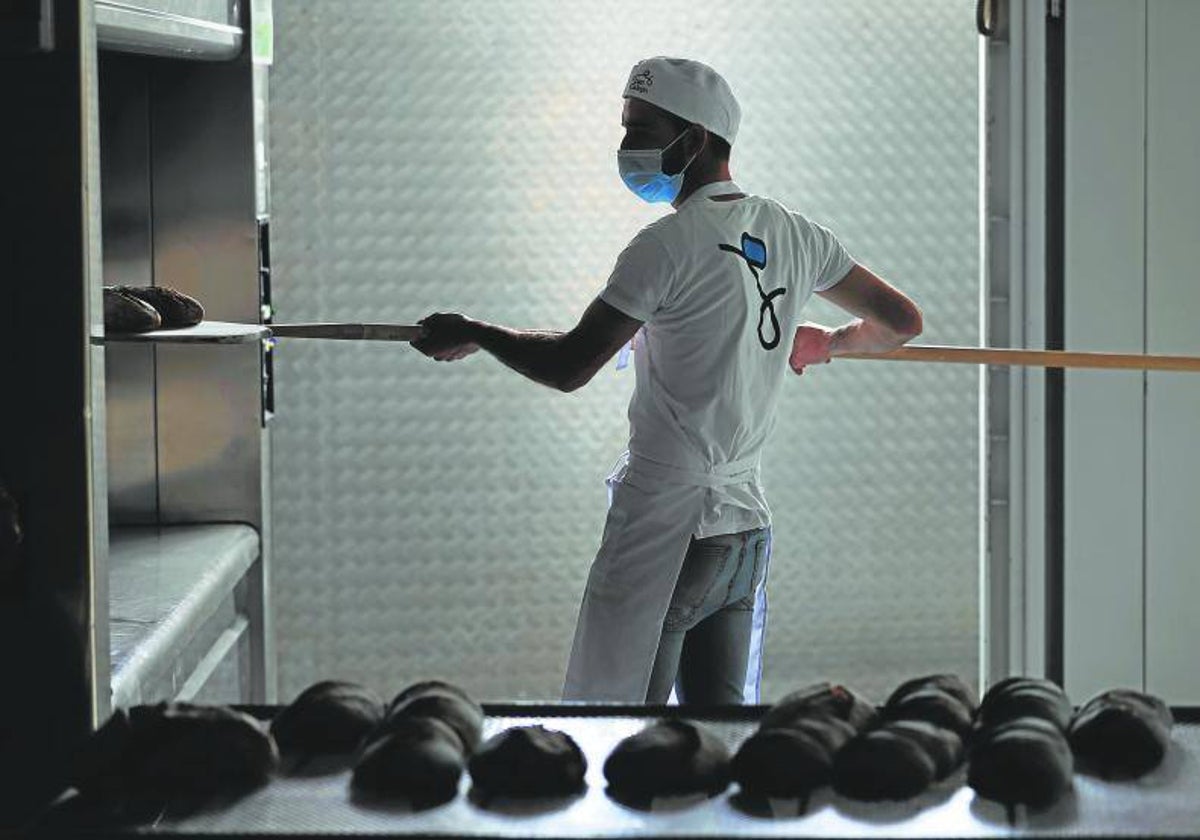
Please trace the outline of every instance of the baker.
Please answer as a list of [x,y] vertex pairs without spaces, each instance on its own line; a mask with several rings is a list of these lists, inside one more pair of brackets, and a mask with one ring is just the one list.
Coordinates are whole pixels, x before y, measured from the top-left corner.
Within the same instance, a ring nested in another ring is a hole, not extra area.
[[[617,154],[618,173],[630,190],[644,201],[670,203],[675,210],[643,228],[619,255],[605,286],[569,333],[515,330],[454,314],[436,313],[422,320],[423,334],[412,346],[434,359],[450,362],[483,348],[512,369],[541,384],[569,392],[584,386],[615,353],[633,348],[636,383],[629,407],[630,443],[608,477],[609,511],[581,604],[563,692],[567,701],[663,703],[675,688],[681,703],[758,703],[767,602],[765,586],[771,551],[771,516],[760,478],[760,455],[775,422],[780,389],[789,367],[796,373],[841,354],[892,351],[922,331],[921,311],[910,299],[851,258],[832,232],[772,199],[747,193],[730,178],[729,161],[742,113],[729,85],[714,69],[697,61],[655,56],[635,64],[625,85],[622,118],[625,134]],[[837,329],[800,321],[803,305],[816,293],[857,317]]]

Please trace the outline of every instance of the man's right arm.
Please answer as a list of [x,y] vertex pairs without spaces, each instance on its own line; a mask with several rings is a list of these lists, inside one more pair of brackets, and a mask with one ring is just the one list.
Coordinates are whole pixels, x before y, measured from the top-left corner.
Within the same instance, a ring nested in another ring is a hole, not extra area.
[[855,263],[842,280],[829,289],[816,293],[859,318],[834,330],[814,324],[806,324],[798,327],[789,364],[798,374],[806,364],[826,362],[833,356],[858,353],[881,353],[896,349],[922,332],[923,323],[921,310],[911,299],[863,266]]

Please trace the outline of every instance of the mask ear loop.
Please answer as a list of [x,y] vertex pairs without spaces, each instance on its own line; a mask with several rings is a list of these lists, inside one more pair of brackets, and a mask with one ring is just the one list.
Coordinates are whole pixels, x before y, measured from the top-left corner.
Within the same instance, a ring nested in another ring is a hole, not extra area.
[[[678,173],[673,173],[681,175],[684,174],[697,157],[707,142],[707,130],[700,126],[705,132],[705,144],[702,144]],[[661,150],[664,155],[667,150],[687,134],[691,127],[699,124],[691,124]]]

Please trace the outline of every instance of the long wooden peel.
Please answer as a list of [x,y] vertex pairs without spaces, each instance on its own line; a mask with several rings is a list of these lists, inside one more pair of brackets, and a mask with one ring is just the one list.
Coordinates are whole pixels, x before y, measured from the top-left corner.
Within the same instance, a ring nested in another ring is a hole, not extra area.
[[886,353],[866,353],[838,355],[838,359],[864,359],[896,361],[935,362],[1055,368],[1121,369],[1200,372],[1200,357],[1036,350],[915,345],[908,345]]
[[423,327],[415,325],[353,323],[298,323],[294,324],[275,324],[265,325],[273,337],[313,338],[343,340],[412,341],[420,337]]
[[[871,360],[1069,368],[1145,370],[1200,372],[1200,357],[1153,355],[920,345],[907,345],[888,353],[865,353],[838,355],[838,359],[866,359]],[[147,333],[113,334],[96,340],[105,342],[237,343],[269,337],[344,340],[413,341],[419,338],[423,327],[413,324],[338,323],[245,324],[206,321],[194,327],[174,330],[159,330]]]
[[[1059,368],[1115,369],[1200,372],[1200,357],[992,348],[960,347],[928,345],[907,345],[887,353],[844,354],[837,358],[894,361],[927,362]],[[420,336],[422,327],[417,325],[343,323],[315,323],[311,324],[277,324],[268,326],[273,336],[280,337],[318,338],[350,340],[413,341]]]

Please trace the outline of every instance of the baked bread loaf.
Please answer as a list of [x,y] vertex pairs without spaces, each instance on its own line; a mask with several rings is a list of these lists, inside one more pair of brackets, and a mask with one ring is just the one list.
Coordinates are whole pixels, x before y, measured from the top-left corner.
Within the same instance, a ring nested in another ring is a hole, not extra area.
[[1081,769],[1108,779],[1128,779],[1140,777],[1157,767],[1162,761],[1170,744],[1173,714],[1160,698],[1130,689],[1112,689],[1091,699],[1076,713],[1069,727],[1068,740]]
[[792,692],[773,705],[760,721],[759,729],[770,729],[788,725],[798,720],[824,715],[840,719],[850,723],[855,730],[860,732],[876,724],[878,720],[878,713],[874,705],[848,687],[827,682],[822,682]]
[[73,784],[83,795],[106,804],[111,812],[164,809],[170,813],[185,813],[215,798],[241,795],[267,782],[278,765],[279,757],[276,746],[262,723],[248,715],[223,706],[206,706],[183,703],[164,703],[118,709],[95,734],[82,752]]
[[888,730],[914,741],[920,745],[927,755],[933,759],[935,767],[934,781],[938,781],[948,776],[961,765],[964,757],[964,743],[957,733],[924,720],[893,720],[884,726]]
[[705,728],[683,720],[662,720],[621,741],[607,758],[603,768],[604,775],[614,794],[622,798],[639,801],[661,796],[695,793],[715,795],[728,787],[730,756],[725,744]]
[[896,705],[915,692],[927,689],[936,689],[953,697],[973,716],[979,703],[974,692],[958,675],[948,674],[935,674],[912,679],[905,682],[892,692],[885,704],[885,708]]
[[890,720],[921,720],[951,731],[961,738],[967,737],[972,727],[972,711],[957,698],[939,688],[927,687],[912,691],[891,702],[883,708],[883,718]]
[[1003,679],[987,691],[980,705],[976,718],[977,728],[990,728],[1019,718],[1033,716],[1048,721],[1061,731],[1065,732],[1071,721],[1073,710],[1068,698],[1059,686],[1046,679],[1017,676]]
[[573,739],[566,733],[535,725],[510,728],[490,738],[470,759],[468,767],[474,786],[487,796],[536,797],[565,796],[583,791],[587,762],[582,751]]
[[118,292],[136,298],[156,310],[161,319],[162,329],[172,329],[193,326],[201,322],[204,316],[203,306],[194,298],[170,287],[158,286],[119,286],[111,287]]
[[405,798],[419,807],[426,807],[447,801],[455,796],[469,756],[480,743],[484,715],[482,709],[463,689],[442,681],[435,680],[415,683],[402,691],[389,704],[383,719],[367,736],[352,773],[352,787],[358,794],[380,798]]
[[120,291],[119,287],[103,287],[104,323],[106,332],[117,333],[137,333],[146,332],[161,328],[163,320],[155,308],[132,295]]
[[373,798],[402,798],[421,808],[442,804],[454,798],[457,793],[465,762],[459,737],[449,725],[436,718],[401,715],[392,720],[387,732],[369,741],[362,751],[352,773],[351,787],[358,794]]
[[443,681],[434,680],[416,683],[400,692],[389,704],[384,720],[380,725],[378,734],[384,734],[392,721],[408,716],[415,716],[436,718],[447,724],[458,736],[464,756],[469,756],[478,746],[481,740],[484,715],[482,708],[462,688]]
[[835,757],[833,769],[833,787],[838,793],[853,799],[867,801],[908,799],[921,793],[934,781],[938,772],[937,763],[920,741],[903,731],[898,731],[888,723],[858,736],[846,744]]
[[1021,804],[1034,808],[1043,808],[1053,803],[1072,788],[1073,763],[1071,750],[1062,731],[1054,722],[1038,716],[1024,716],[977,732],[969,749],[968,785],[980,796],[1000,802],[1010,807]]
[[365,737],[381,723],[384,713],[384,701],[374,692],[360,685],[342,681],[321,681],[307,688],[273,719],[270,730],[282,756],[289,760],[301,760],[309,756],[352,753],[358,749]]
[[745,794],[762,798],[807,798],[814,789],[830,783],[834,759],[838,752],[857,732],[847,721],[822,715],[809,718],[797,720],[785,727],[759,729],[744,742],[734,756],[731,765],[731,775]]

